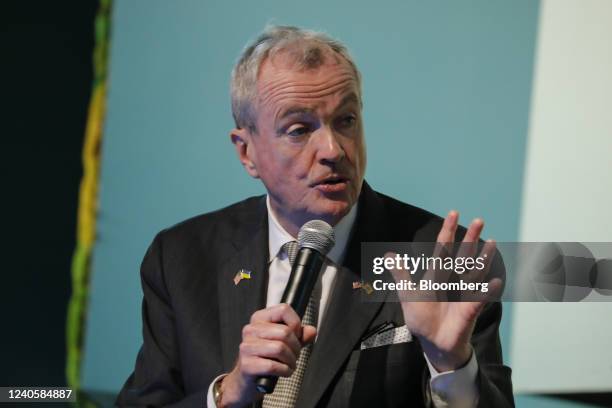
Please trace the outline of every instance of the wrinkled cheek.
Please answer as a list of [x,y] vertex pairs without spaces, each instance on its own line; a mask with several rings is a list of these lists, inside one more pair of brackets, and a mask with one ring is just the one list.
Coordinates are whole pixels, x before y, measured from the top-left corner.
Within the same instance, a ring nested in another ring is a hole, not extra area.
[[291,162],[289,169],[287,167],[287,174],[291,174],[298,180],[305,183],[309,180],[311,171],[312,170],[312,166],[306,163],[301,162],[297,160]]
[[278,173],[276,177],[282,185],[274,187],[283,191],[285,196],[290,197],[292,201],[302,201],[306,198],[309,189],[308,186],[309,173],[307,168],[301,168],[295,165],[297,164],[288,161],[285,166],[281,166],[277,169]]

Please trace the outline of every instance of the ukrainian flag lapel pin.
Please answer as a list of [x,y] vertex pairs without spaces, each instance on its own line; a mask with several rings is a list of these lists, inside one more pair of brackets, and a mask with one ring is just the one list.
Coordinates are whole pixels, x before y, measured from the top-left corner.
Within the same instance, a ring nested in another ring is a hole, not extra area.
[[241,268],[234,277],[233,280],[235,285],[237,285],[244,279],[251,279],[251,271],[243,268]]

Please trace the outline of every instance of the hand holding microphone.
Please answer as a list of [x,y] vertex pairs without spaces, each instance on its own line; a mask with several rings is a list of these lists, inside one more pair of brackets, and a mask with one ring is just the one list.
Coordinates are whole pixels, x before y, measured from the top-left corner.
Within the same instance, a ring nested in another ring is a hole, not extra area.
[[302,326],[302,319],[327,254],[335,244],[333,228],[324,221],[313,220],[304,224],[298,234],[299,251],[293,264],[290,277],[281,299],[281,304],[257,311],[251,317],[251,321],[243,329],[238,361],[231,373],[223,381],[224,394],[228,402],[238,404],[247,403],[255,399],[259,392],[269,394],[274,390],[278,377],[289,377],[295,369],[301,348],[315,339],[317,329],[308,325]]

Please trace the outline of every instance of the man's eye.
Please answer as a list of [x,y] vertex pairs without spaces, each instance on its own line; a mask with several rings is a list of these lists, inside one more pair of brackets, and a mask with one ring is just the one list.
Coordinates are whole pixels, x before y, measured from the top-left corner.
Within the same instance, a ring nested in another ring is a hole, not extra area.
[[308,133],[309,129],[305,126],[300,124],[298,125],[293,125],[287,129],[286,134],[292,137],[299,137],[304,135]]
[[350,127],[354,125],[356,123],[357,119],[354,115],[349,115],[342,117],[340,120],[340,125],[343,127]]

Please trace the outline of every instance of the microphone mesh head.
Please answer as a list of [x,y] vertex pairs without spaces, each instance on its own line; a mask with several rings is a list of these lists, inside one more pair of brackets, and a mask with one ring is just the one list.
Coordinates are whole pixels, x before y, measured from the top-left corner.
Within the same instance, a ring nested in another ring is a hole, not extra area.
[[325,255],[332,249],[335,244],[335,238],[333,228],[327,223],[321,220],[312,220],[305,223],[300,229],[298,235],[298,240],[300,247],[305,247],[313,249]]

